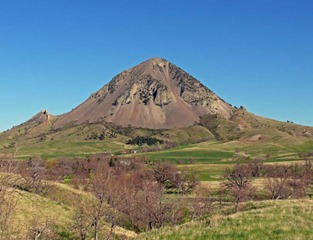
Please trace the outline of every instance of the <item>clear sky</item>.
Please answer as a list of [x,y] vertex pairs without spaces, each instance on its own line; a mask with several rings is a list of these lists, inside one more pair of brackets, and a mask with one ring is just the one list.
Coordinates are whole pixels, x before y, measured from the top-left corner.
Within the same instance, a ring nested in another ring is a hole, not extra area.
[[225,100],[236,106],[242,105],[255,114],[283,121],[289,120],[304,125],[313,125],[313,2],[309,0],[186,0],[160,0],[156,1],[144,0],[12,0],[0,2],[0,132],[27,120],[41,110],[46,109],[51,113],[56,115],[69,111],[111,80],[116,74],[149,58],[160,57],[168,60],[182,68],[195,77]]

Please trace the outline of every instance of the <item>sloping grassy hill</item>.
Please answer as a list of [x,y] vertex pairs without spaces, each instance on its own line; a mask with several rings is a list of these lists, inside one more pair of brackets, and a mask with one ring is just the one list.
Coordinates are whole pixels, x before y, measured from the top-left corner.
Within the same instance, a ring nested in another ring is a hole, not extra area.
[[44,159],[49,159],[61,156],[84,156],[96,153],[101,153],[107,151],[115,151],[124,149],[128,147],[125,143],[128,138],[119,134],[113,132],[109,125],[99,124],[85,124],[78,126],[70,126],[60,130],[54,130],[51,122],[45,122],[40,124],[36,123],[23,124],[0,134],[0,148],[5,149],[10,152],[18,150],[17,153],[18,158],[26,159],[33,156],[38,156]]
[[137,136],[153,137],[162,140],[166,143],[175,142],[178,147],[170,150],[148,154],[150,159],[164,159],[174,161],[181,160],[188,161],[191,157],[199,163],[230,163],[235,152],[244,154],[248,156],[270,156],[269,161],[289,161],[297,160],[298,152],[307,151],[313,140],[313,128],[298,125],[291,123],[286,123],[260,117],[247,112],[244,108],[236,109],[234,114],[229,120],[216,115],[203,116],[200,123],[189,127],[176,129],[165,130],[159,129],[155,130],[130,127],[122,127],[109,123],[101,122],[97,123],[67,124],[63,129],[56,129],[52,126],[58,117],[51,116],[48,121],[41,122],[29,121],[0,134],[0,150],[5,150],[12,152],[17,150],[18,158],[25,159],[34,156],[38,156],[44,159],[50,159],[65,156],[73,157],[108,152],[116,152],[131,148],[138,148],[138,146],[126,145],[128,140]]
[[[65,239],[69,240],[80,239],[75,237],[73,226],[74,217],[76,209],[83,203],[92,201],[93,196],[86,192],[76,189],[64,184],[58,183],[48,182],[49,186],[48,191],[44,193],[37,194],[21,190],[12,190],[13,194],[9,195],[10,200],[16,202],[13,215],[10,219],[9,223],[9,227],[3,235],[9,239],[32,239],[32,234],[36,229],[45,228],[45,231],[42,239]],[[115,238],[132,239],[138,234],[116,226],[115,233]],[[108,234],[110,229],[108,224],[103,227]],[[53,235],[49,232],[53,231]]]
[[234,240],[258,240],[269,239],[276,240],[280,239],[287,240],[304,240],[313,239],[313,231],[312,227],[313,223],[313,200],[295,200],[271,201],[247,204],[246,209],[252,209],[233,214],[229,214],[223,213],[215,214],[206,218],[201,221],[190,222],[183,225],[171,228],[164,228],[140,235],[137,239],[159,239],[178,240],[182,239],[209,240],[213,239]]
[[260,141],[251,142],[236,141],[228,142],[210,141],[197,144],[193,144],[185,145],[172,149],[162,151],[146,153],[146,154],[151,160],[162,159],[171,161],[184,160],[183,162],[187,162],[191,159],[197,163],[226,164],[233,164],[236,157],[236,155],[248,158],[259,157],[266,157],[268,162],[293,161],[300,160],[299,153],[312,150],[313,146],[313,141],[308,139],[304,139],[298,142],[279,141],[273,140],[268,142]]
[[35,228],[46,227],[54,227],[58,229],[59,233],[69,231],[72,219],[74,213],[74,209],[70,206],[53,201],[51,199],[47,198],[31,193],[22,191],[18,191],[15,195],[17,202],[16,208],[12,219],[10,222],[10,234],[13,239],[30,239],[27,237]]

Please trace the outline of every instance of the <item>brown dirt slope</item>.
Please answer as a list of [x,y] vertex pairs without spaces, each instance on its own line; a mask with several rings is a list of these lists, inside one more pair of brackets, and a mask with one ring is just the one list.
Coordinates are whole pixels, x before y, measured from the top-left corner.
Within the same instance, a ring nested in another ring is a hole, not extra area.
[[234,109],[197,80],[184,71],[173,64],[163,59],[157,58],[152,58],[134,67],[119,74],[100,90],[90,96],[87,100],[71,111],[61,116],[54,125],[55,128],[60,128],[70,123],[79,124],[85,122],[91,122],[105,121],[124,126],[133,125],[131,126],[157,129],[166,129],[190,126],[199,121],[199,117],[208,114],[214,114],[227,119],[231,117]]

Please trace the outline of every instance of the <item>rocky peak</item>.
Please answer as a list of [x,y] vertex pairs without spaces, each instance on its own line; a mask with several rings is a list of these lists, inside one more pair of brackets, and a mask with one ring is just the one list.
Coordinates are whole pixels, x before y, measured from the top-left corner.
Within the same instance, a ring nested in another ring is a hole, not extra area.
[[42,123],[46,122],[50,120],[51,116],[48,112],[47,110],[41,110],[41,111],[32,117],[28,122],[37,123]]
[[218,97],[211,91],[190,75],[175,65],[161,58],[152,58],[128,70],[124,71],[112,79],[113,80],[97,92],[91,95],[91,98],[97,99],[100,104],[108,95],[113,94],[120,88],[124,88],[126,90],[119,95],[113,105],[116,106],[119,104],[128,104],[132,101],[137,98],[144,104],[153,103],[160,107],[168,104],[173,101],[175,93],[177,94],[188,104],[199,105],[206,107],[218,99]]
[[130,69],[124,71],[117,75],[107,84],[98,91],[92,94],[84,103],[80,105],[71,112],[63,116],[56,122],[55,127],[62,126],[70,121],[75,121],[79,123],[86,121],[106,121],[113,122],[120,125],[131,125],[139,127],[158,128],[168,128],[189,126],[199,121],[199,117],[206,114],[216,114],[222,117],[229,118],[233,112],[233,108],[193,77],[177,66],[161,58],[151,58]]

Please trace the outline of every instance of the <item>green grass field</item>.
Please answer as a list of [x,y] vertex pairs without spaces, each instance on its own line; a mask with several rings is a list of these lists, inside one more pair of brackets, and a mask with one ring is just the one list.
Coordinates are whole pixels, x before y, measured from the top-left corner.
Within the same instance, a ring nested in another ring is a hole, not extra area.
[[[246,162],[257,157],[265,158],[267,163],[285,163],[303,160],[298,155],[302,152],[312,151],[313,147],[313,141],[309,140],[298,143],[278,142],[240,142],[236,141],[224,143],[213,140],[196,144],[189,144],[181,145],[176,148],[162,151],[143,153],[138,153],[137,156],[144,156],[151,161],[168,161],[178,165],[179,168],[187,168],[198,171],[200,181],[213,181],[220,180],[223,172],[226,168],[231,166],[236,163],[240,159],[246,158]],[[21,145],[18,150],[17,159],[27,159],[33,156],[37,156],[43,159],[55,159],[62,156],[69,157],[85,157],[92,154],[102,153],[109,151],[113,153],[119,151],[129,148],[136,148],[136,146],[127,145],[118,141],[111,140],[99,141],[70,141],[57,140],[53,141],[46,141],[41,143],[29,145],[25,147]],[[135,155],[124,155],[127,157]]]
[[33,156],[38,156],[44,159],[53,159],[59,157],[82,157],[98,153],[102,153],[106,151],[112,151],[112,152],[123,149],[128,148],[125,144],[115,141],[63,141],[59,140],[57,141],[45,142],[37,144],[27,146],[27,147],[20,146],[18,153],[18,159],[26,159]]
[[159,239],[178,240],[182,239],[213,240],[261,240],[266,239],[273,240],[277,240],[281,239],[286,240],[304,240],[313,239],[313,231],[312,227],[313,223],[313,200],[295,200],[271,201],[247,204],[247,208],[253,209],[229,215],[221,213],[217,213],[202,220],[188,223],[183,225],[171,228],[165,228],[140,235],[138,239]]
[[267,143],[235,142],[224,143],[213,141],[212,141],[182,146],[172,149],[163,151],[146,153],[144,154],[150,161],[168,161],[174,163],[179,163],[178,168],[185,168],[195,170],[199,173],[199,180],[204,181],[213,181],[220,180],[225,169],[240,161],[237,159],[244,159],[234,157],[238,154],[243,156],[247,159],[244,161],[249,161],[257,157],[264,158],[266,163],[286,163],[304,160],[299,157],[299,153],[311,151],[313,148],[313,141],[307,141],[296,144],[285,143],[283,144]]
[[313,149],[313,141],[306,141],[298,144],[288,143],[281,144],[269,143],[233,142],[224,143],[212,141],[202,143],[182,146],[177,148],[163,151],[147,153],[146,155],[152,160],[165,160],[172,161],[182,160],[187,163],[190,159],[197,163],[224,164],[233,164],[234,162],[233,158],[237,152],[246,154],[247,158],[264,157],[269,154],[268,162],[296,161],[301,160],[298,155],[300,153],[309,151]]

